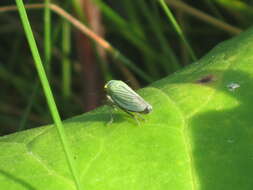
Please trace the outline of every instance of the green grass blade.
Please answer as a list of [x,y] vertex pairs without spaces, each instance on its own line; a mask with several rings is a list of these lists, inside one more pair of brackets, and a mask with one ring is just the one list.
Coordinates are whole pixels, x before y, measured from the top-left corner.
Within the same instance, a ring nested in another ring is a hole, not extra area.
[[[137,5],[136,2],[130,1],[122,1],[124,8],[125,11],[128,18],[128,24],[126,25],[131,25],[131,28],[135,28],[134,29],[133,35],[132,33],[131,36],[139,36],[140,40],[139,41],[141,40],[143,45],[139,46],[137,44],[137,47],[141,50],[139,47],[141,47],[141,48],[145,46],[151,49],[150,47],[149,38],[148,38],[143,26],[142,27],[142,22],[139,15],[140,11],[139,12],[139,7],[135,6]],[[144,58],[143,59],[143,62],[145,66],[145,68],[147,68],[148,73],[152,73],[153,78],[157,79],[158,77],[159,79],[159,70],[157,66],[158,61],[154,59],[154,56],[153,56],[149,53],[146,51],[140,51],[140,57]],[[116,15],[114,16],[118,16],[120,15]]]
[[122,54],[117,50],[116,49],[112,49],[110,52],[115,59],[117,60],[117,59],[122,62],[125,66],[131,69],[141,77],[148,82],[152,82],[153,80],[153,78],[151,77],[143,71],[136,66],[135,65],[135,64]]
[[67,161],[69,167],[74,179],[76,187],[77,190],[81,190],[81,184],[79,180],[73,158],[73,156],[70,150],[64,130],[63,125],[58,112],[49,84],[48,80],[47,79],[45,71],[43,67],[42,63],[38,50],[33,34],[28,18],[26,12],[24,5],[22,0],[16,0],[16,2],[21,19],[26,35],[29,44],[35,63],[36,68],[46,97],[50,111],[52,115],[54,122],[57,128],[58,132],[63,148]]
[[218,18],[223,21],[225,21],[224,17],[222,15],[219,11],[217,7],[215,5],[213,1],[209,0],[205,0],[206,3],[210,9],[216,16]]
[[47,73],[48,74],[50,73],[50,69],[51,53],[51,11],[49,6],[51,1],[52,0],[47,0],[45,1],[44,18],[44,51],[44,55],[45,65]]
[[33,91],[28,100],[29,101],[28,104],[25,109],[20,122],[18,129],[18,131],[21,131],[25,129],[25,126],[27,122],[29,114],[30,114],[33,104],[35,100],[35,98],[37,94],[39,85],[38,81],[36,81],[34,87],[33,86]]
[[73,6],[76,13],[83,23],[86,23],[86,17],[83,10],[82,11],[82,6],[81,1],[77,0],[72,0],[72,6]]
[[[173,70],[176,70],[181,67],[175,58],[174,52],[172,50],[166,39],[162,30],[162,26],[161,25],[157,20],[154,14],[150,14],[150,11],[146,1],[142,0],[139,1],[137,1],[141,11],[143,15],[147,20],[150,24],[150,27],[159,43],[162,51],[165,56],[166,54],[166,60],[162,61],[161,62],[163,69],[169,73]],[[169,62],[168,60],[169,58]]]
[[70,97],[71,93],[71,67],[69,57],[71,45],[71,29],[70,25],[67,21],[63,21],[62,30],[63,28],[62,35],[62,48],[64,55],[62,61],[62,85],[63,97],[66,98]]
[[[103,1],[99,0],[94,0],[106,17],[111,20],[111,22],[115,24],[118,29],[117,30],[118,32],[122,34],[122,36],[129,41],[134,45],[141,51],[143,52],[143,55],[148,55],[149,59],[153,61],[153,63],[159,62],[159,60],[157,57],[157,53],[151,48],[149,46],[145,40],[145,37],[141,31],[135,26],[137,25],[132,25],[130,24],[116,12],[105,3]],[[144,62],[145,66],[146,68],[147,66],[147,70],[152,71],[151,75],[159,71],[154,71],[158,68],[154,68],[153,65],[149,64],[149,62]],[[129,30],[129,27],[133,28],[131,29],[133,30]]]
[[179,25],[174,17],[172,13],[164,1],[165,0],[159,0],[159,2],[165,13],[171,22],[174,28],[185,45],[187,49],[188,50],[191,57],[192,57],[193,61],[196,61],[197,59],[191,47],[185,37],[182,30],[181,29]]

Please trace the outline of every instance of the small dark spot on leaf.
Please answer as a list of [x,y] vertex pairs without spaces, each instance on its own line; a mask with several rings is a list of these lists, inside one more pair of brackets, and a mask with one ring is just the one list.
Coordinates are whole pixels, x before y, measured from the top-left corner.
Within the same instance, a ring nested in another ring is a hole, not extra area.
[[202,84],[213,82],[212,81],[214,80],[214,76],[210,74],[211,75],[209,75],[204,76],[195,82]]

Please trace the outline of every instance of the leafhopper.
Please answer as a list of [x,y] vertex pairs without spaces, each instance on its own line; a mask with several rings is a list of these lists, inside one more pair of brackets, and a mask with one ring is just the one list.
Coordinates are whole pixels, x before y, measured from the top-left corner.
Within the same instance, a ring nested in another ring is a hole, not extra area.
[[[109,80],[104,87],[107,93],[107,98],[110,103],[115,107],[115,106],[126,112],[128,114],[133,117],[138,121],[139,120],[136,118],[136,114],[137,115],[143,119],[139,114],[147,114],[151,112],[152,110],[152,106],[133,90],[125,83],[123,81],[117,80]],[[109,123],[113,123],[113,118],[111,114],[111,119]]]

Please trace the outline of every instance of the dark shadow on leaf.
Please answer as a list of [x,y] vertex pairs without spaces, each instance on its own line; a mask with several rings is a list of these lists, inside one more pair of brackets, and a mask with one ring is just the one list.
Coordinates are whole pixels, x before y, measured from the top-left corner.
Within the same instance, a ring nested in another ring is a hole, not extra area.
[[[197,113],[189,119],[188,128],[190,132],[192,141],[192,158],[194,170],[196,171],[197,178],[200,184],[202,190],[217,190],[232,189],[249,190],[253,189],[253,182],[252,178],[253,174],[253,96],[253,79],[249,74],[230,70],[224,72],[224,74],[220,80],[221,80],[217,87],[217,92],[222,92],[238,101],[238,105],[229,109],[215,109],[211,111]],[[239,84],[239,87],[233,90],[229,89],[227,85],[233,82]],[[210,100],[209,105],[217,102],[215,98]],[[222,106],[224,102],[220,102]],[[217,74],[217,71],[212,72]],[[218,100],[218,101],[222,101],[223,99]]]
[[[110,112],[106,113],[93,113],[93,111],[92,111],[87,114],[85,114],[75,117],[72,118],[64,121],[65,124],[73,123],[81,122],[79,123],[88,122],[103,122],[101,123],[105,126],[107,126],[111,118]],[[120,123],[124,121],[129,117],[131,118],[131,117],[124,113],[117,113],[113,112],[112,115],[113,119],[113,123]],[[132,118],[133,120],[133,122],[135,122],[134,118]]]
[[30,190],[36,190],[36,188],[32,186],[32,185],[25,181],[17,177],[12,174],[11,174],[8,172],[1,170],[0,169],[0,174],[4,176],[14,183],[17,184],[18,184],[24,187],[25,189]]

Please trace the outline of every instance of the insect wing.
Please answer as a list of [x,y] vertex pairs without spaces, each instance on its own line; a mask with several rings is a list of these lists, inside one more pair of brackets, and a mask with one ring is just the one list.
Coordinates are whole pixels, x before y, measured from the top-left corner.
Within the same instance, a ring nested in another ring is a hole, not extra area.
[[117,87],[118,88],[113,89],[113,91],[110,95],[112,99],[117,105],[123,109],[134,112],[140,112],[144,111],[148,104],[140,96],[124,83],[121,83],[123,84]]

